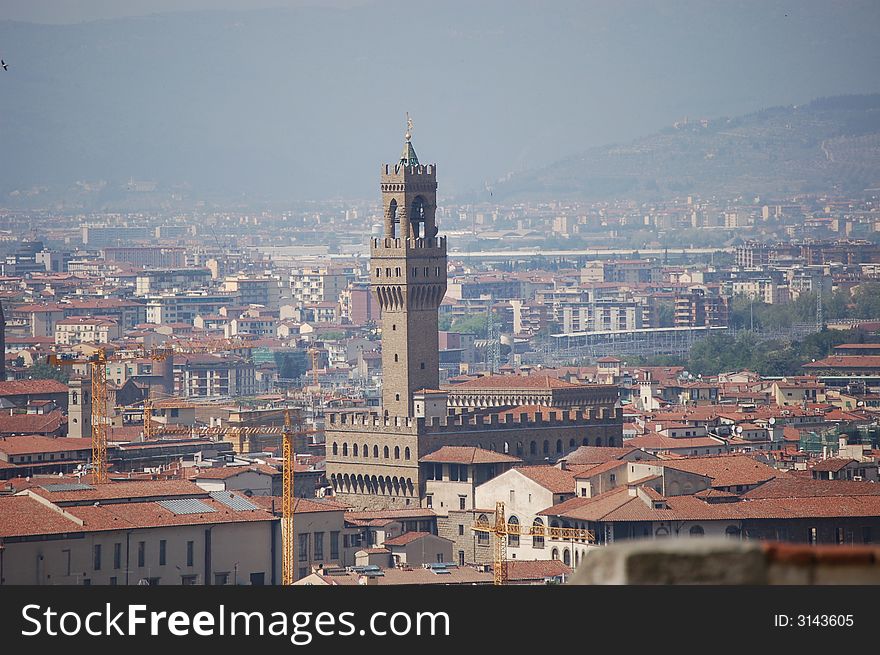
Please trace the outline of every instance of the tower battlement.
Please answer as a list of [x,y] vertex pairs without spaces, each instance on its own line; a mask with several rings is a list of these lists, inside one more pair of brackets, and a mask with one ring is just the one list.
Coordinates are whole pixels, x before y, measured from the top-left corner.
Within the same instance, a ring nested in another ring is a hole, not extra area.
[[502,420],[499,414],[483,415],[465,413],[442,417],[422,418],[398,416],[385,416],[374,412],[340,413],[329,413],[328,432],[345,431],[360,431],[374,429],[409,434],[427,435],[451,432],[458,433],[473,429],[476,433],[494,429],[501,431],[515,427],[521,429],[543,427],[585,427],[612,422],[616,423],[622,421],[623,408],[598,407],[568,411],[550,411],[546,417],[540,413],[531,414],[526,412],[505,414]]
[[427,256],[446,256],[446,236],[438,236],[440,237],[416,238],[384,237],[377,237],[372,239],[371,246],[371,251],[374,256],[384,254],[383,251],[389,251],[388,254],[399,256],[401,250],[417,250],[424,251]]
[[381,180],[383,184],[387,181],[390,182],[397,180],[411,179],[413,177],[429,177],[436,180],[436,164],[421,164],[413,166],[401,164],[384,164],[381,168]]

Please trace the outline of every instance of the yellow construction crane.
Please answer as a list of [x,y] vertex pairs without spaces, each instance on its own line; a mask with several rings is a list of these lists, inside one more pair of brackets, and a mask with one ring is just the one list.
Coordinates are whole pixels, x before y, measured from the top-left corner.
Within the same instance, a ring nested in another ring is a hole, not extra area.
[[282,538],[282,585],[292,585],[295,578],[294,568],[295,556],[294,511],[294,468],[295,464],[294,439],[294,433],[289,407],[284,410],[284,427],[282,441],[282,464],[283,484],[281,534]]
[[110,425],[107,409],[106,368],[107,360],[106,351],[99,349],[88,358],[66,358],[53,354],[49,355],[48,361],[50,365],[56,366],[69,365],[85,365],[89,366],[92,394],[91,409],[92,467],[95,483],[106,483],[108,474],[107,447]]
[[526,532],[521,525],[506,523],[504,502],[498,501],[495,507],[494,522],[476,520],[472,527],[473,531],[492,534],[494,539],[493,548],[493,572],[495,585],[506,585],[508,578],[508,572],[506,552],[508,536],[526,534],[532,537],[568,540],[577,540],[595,543],[593,531],[577,528],[549,527],[541,525],[531,525]]

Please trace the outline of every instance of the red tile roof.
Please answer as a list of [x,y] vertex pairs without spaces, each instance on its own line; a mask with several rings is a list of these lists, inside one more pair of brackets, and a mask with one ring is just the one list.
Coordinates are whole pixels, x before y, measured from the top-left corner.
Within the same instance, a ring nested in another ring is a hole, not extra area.
[[575,479],[574,477],[577,471],[569,470],[565,470],[549,465],[538,465],[534,466],[524,466],[513,469],[551,492],[557,494],[573,494],[576,490]]
[[520,390],[547,390],[554,389],[575,388],[583,386],[561,380],[548,375],[530,375],[526,376],[510,375],[488,375],[452,386],[448,389],[453,392],[487,389]]
[[[614,460],[621,460],[629,454],[639,449],[632,447],[611,447],[581,446],[562,458],[570,464],[600,464]],[[646,458],[653,459],[655,456],[645,454]]]
[[10,456],[16,456],[41,453],[50,453],[91,450],[92,442],[90,438],[50,437],[35,435],[0,437],[0,451]]
[[[49,491],[39,486],[30,488],[32,492],[56,504],[92,504],[97,501],[117,501],[152,498],[163,499],[171,499],[179,497],[194,497],[203,498],[208,496],[207,492],[191,482],[178,480],[156,481],[127,481],[123,481],[89,485],[94,488],[72,491]],[[88,483],[88,479],[84,479],[83,483]]]
[[27,434],[34,435],[55,433],[67,421],[61,410],[57,409],[45,414],[24,414],[20,413],[14,414],[4,413],[0,414],[0,434],[8,435],[15,434],[23,435]]
[[705,476],[711,478],[711,486],[718,487],[759,484],[778,477],[786,477],[785,473],[745,455],[730,455],[726,456],[685,458],[660,462],[663,466]]
[[817,361],[805,364],[802,367],[806,369],[817,369],[840,368],[844,369],[853,368],[880,368],[880,355],[849,355],[837,356],[833,355]]
[[444,446],[421,458],[419,462],[474,464],[509,463],[522,462],[520,458],[476,447],[454,446]]
[[384,540],[384,547],[393,546],[404,546],[410,543],[426,537],[433,536],[432,533],[426,532],[418,532],[413,531],[409,532],[406,532],[398,536]]
[[811,467],[811,470],[825,472],[836,472],[845,468],[850,464],[857,461],[853,459],[839,458],[828,458],[818,462]]
[[46,379],[36,379],[34,380],[26,380],[4,381],[0,382],[0,397],[24,395],[53,394],[68,393],[68,386],[56,380]]
[[806,498],[820,496],[842,496],[851,497],[869,495],[880,495],[880,484],[860,481],[838,480],[817,480],[789,475],[782,477],[778,477],[750,490],[741,496],[747,499],[786,498]]
[[537,581],[555,577],[572,575],[573,569],[559,560],[522,560],[516,559],[507,562],[508,581]]

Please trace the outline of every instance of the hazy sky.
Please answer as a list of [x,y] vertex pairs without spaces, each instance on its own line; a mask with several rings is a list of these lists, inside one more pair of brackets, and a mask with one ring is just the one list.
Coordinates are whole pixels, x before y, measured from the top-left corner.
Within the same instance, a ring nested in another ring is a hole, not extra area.
[[68,24],[96,20],[141,16],[157,13],[212,10],[240,10],[274,8],[292,8],[314,6],[347,7],[364,4],[370,0],[0,0],[0,19],[53,24]]
[[820,96],[880,91],[880,1],[833,2],[816,0],[594,0],[332,0],[328,2],[301,0],[0,0],[0,54],[11,66],[0,75],[0,194],[34,185],[72,185],[79,181],[146,179],[197,190],[215,190],[281,199],[374,196],[379,164],[399,156],[406,110],[416,122],[414,143],[422,160],[438,163],[441,193],[467,191],[515,171],[541,166],[592,146],[628,140],[660,129],[681,118],[731,116],[781,104],[803,103]]

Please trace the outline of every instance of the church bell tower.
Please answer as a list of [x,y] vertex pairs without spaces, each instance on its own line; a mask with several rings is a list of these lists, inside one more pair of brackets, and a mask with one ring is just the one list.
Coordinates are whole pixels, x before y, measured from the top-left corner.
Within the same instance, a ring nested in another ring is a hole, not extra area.
[[413,393],[423,389],[438,389],[439,382],[438,310],[447,289],[446,237],[439,237],[435,219],[436,203],[436,165],[420,165],[411,141],[412,123],[408,117],[403,152],[397,164],[385,164],[381,171],[381,189],[384,213],[384,235],[371,242],[371,287],[381,310],[383,385],[382,397],[383,413],[390,416],[413,417]]

